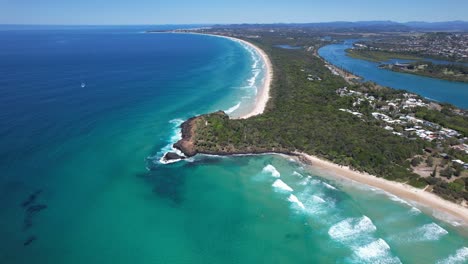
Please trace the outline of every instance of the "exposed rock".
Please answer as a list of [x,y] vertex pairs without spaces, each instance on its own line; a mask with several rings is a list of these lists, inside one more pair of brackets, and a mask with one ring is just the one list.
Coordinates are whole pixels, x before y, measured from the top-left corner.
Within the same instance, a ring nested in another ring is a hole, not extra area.
[[178,153],[172,152],[168,152],[164,155],[163,159],[166,161],[175,160],[185,159],[185,157],[177,154]]

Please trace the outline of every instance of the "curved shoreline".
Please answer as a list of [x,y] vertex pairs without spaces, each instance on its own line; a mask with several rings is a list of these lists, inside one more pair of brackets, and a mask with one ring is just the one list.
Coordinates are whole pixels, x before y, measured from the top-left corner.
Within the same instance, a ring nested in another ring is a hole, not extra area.
[[[310,165],[318,170],[323,174],[318,176],[330,175],[335,178],[340,178],[358,182],[365,185],[377,188],[403,199],[417,204],[417,206],[428,214],[454,225],[468,226],[468,208],[462,206],[444,199],[434,194],[421,189],[415,188],[407,184],[391,181],[369,174],[353,170],[349,167],[341,166],[330,161],[305,153],[296,152],[288,153],[283,153],[271,151],[263,153],[206,153],[198,152],[194,149],[184,151],[184,142],[190,144],[192,133],[185,133],[183,128],[182,140],[175,144],[175,147],[181,150],[186,156],[193,156],[197,154],[202,154],[226,156],[245,155],[272,154],[287,155],[298,158],[301,162]],[[244,40],[232,37],[211,34],[191,33],[227,38],[234,41],[238,41],[255,49],[261,56],[264,61],[267,72],[264,83],[260,90],[257,94],[256,103],[253,110],[239,118],[243,119],[263,113],[269,98],[270,87],[273,74],[271,61],[265,52],[255,45]],[[184,122],[189,131],[193,130],[189,121],[194,119],[194,117]],[[446,219],[434,213],[439,212],[447,215]],[[181,127],[184,128],[184,123]]]
[[260,48],[252,43],[242,39],[234,37],[221,35],[210,34],[191,32],[173,32],[175,33],[190,34],[194,34],[225,38],[235,42],[237,42],[247,46],[255,50],[260,56],[262,60],[265,67],[264,79],[262,84],[257,91],[253,108],[247,113],[236,118],[240,119],[246,119],[253,116],[259,115],[263,113],[270,98],[270,92],[271,84],[273,77],[273,69],[272,64],[267,54]]
[[[273,77],[273,67],[271,62],[267,54],[260,48],[252,43],[242,39],[234,37],[221,35],[203,33],[191,32],[187,32],[171,31],[169,32],[162,32],[164,33],[187,34],[202,35],[223,38],[229,39],[229,40],[240,43],[249,47],[255,50],[260,56],[262,60],[265,67],[264,79],[262,84],[257,91],[255,98],[255,102],[252,109],[247,113],[235,118],[240,119],[246,119],[253,116],[259,115],[263,113],[270,98],[270,90]],[[162,33],[160,32],[150,32],[153,33]]]

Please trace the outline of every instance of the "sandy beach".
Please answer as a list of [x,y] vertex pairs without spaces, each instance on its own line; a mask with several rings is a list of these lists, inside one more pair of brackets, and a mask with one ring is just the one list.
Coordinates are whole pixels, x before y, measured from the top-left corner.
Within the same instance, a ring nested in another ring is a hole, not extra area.
[[[377,188],[411,203],[428,214],[457,225],[468,226],[468,208],[462,206],[446,200],[432,193],[426,191],[422,189],[418,189],[406,184],[387,180],[369,174],[356,171],[348,167],[339,165],[329,161],[304,153],[295,153],[304,164],[311,165],[311,169],[317,170],[320,174],[338,179],[350,180],[362,184]],[[273,68],[270,60],[267,54],[260,48],[247,41],[232,37],[217,35],[210,35],[212,36],[228,38],[234,41],[238,41],[255,49],[264,61],[267,72],[262,86],[257,94],[254,108],[248,113],[239,117],[243,119],[262,114],[270,97],[269,95],[273,74]]]
[[270,97],[269,95],[271,83],[273,76],[273,68],[270,60],[266,53],[263,50],[251,43],[237,38],[227,37],[238,41],[242,43],[249,46],[255,50],[261,57],[264,63],[266,72],[263,84],[259,89],[256,96],[254,108],[250,112],[239,117],[239,118],[244,119],[257,115],[262,114]]
[[269,93],[270,93],[271,84],[273,77],[273,69],[272,64],[268,56],[262,49],[251,43],[247,41],[237,38],[229,36],[202,33],[192,32],[172,32],[170,33],[193,34],[198,34],[216,37],[226,38],[234,41],[239,42],[254,49],[260,56],[264,63],[266,72],[265,77],[263,83],[257,92],[254,107],[249,112],[236,118],[242,119],[246,119],[253,116],[258,115],[263,113],[270,97]]
[[[344,178],[350,180],[380,189],[396,196],[411,203],[416,203],[415,205],[427,213],[439,218],[445,218],[443,220],[456,221],[459,225],[468,226],[468,208],[459,205],[446,200],[432,193],[419,189],[413,187],[406,184],[387,180],[365,173],[355,171],[345,166],[341,166],[326,160],[321,159],[315,156],[309,155],[305,153],[295,153],[300,156],[302,161],[324,173],[333,177]],[[437,211],[447,214],[452,217],[446,217],[439,215]]]

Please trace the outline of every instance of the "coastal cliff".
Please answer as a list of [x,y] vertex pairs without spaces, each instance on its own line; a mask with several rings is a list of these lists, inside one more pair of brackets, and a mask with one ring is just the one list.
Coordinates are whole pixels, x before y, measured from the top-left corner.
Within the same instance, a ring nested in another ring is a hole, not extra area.
[[293,152],[281,147],[259,146],[252,144],[237,144],[233,141],[224,141],[212,140],[216,138],[222,137],[222,130],[227,129],[227,124],[232,121],[226,113],[222,111],[216,111],[218,112],[192,117],[181,124],[182,138],[174,144],[175,148],[180,150],[183,154],[189,157],[199,154],[219,155],[223,156],[230,155],[253,154],[276,153],[291,155],[295,155]]
[[[456,152],[452,149],[434,149],[431,142],[415,137],[400,124],[390,128],[387,122],[391,119],[381,120],[375,117],[387,117],[383,112],[396,117],[410,118],[427,116],[440,125],[429,122],[424,123],[433,126],[428,131],[443,125],[459,131],[459,137],[466,135],[468,128],[468,117],[464,111],[448,105],[439,105],[404,91],[396,90],[369,83],[355,83],[346,81],[340,74],[336,74],[331,66],[308,50],[295,50],[273,49],[266,39],[255,43],[268,51],[276,75],[270,90],[267,111],[242,119],[231,118],[223,111],[192,117],[181,125],[182,139],[173,145],[188,157],[198,154],[204,154],[225,156],[232,155],[276,153],[296,156],[302,161],[315,167],[323,165],[327,171],[335,171],[347,178],[380,188],[399,196],[422,201],[429,206],[447,211],[467,220],[466,209],[455,204],[466,206],[468,195],[465,186],[468,174],[461,167],[440,159],[437,153],[448,152],[460,159],[466,158],[462,152]],[[439,167],[440,172],[430,176],[419,173],[423,165]],[[406,106],[414,101],[426,107],[410,109]],[[456,180],[452,182],[445,175],[452,176],[457,168]],[[454,202],[440,201],[434,194]],[[393,108],[382,108],[389,102],[393,102]],[[440,139],[441,146],[446,146],[444,139]],[[444,128],[442,132],[452,130]]]

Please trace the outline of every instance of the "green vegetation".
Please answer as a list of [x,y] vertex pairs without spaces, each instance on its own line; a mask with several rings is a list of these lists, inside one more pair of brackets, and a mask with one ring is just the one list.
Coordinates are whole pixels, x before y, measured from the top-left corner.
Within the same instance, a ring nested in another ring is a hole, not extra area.
[[[405,182],[420,177],[410,171],[410,165],[406,160],[421,152],[426,142],[419,140],[410,140],[396,136],[381,128],[375,121],[363,122],[358,118],[337,109],[349,107],[352,102],[336,94],[336,89],[348,85],[341,77],[332,75],[321,60],[298,50],[269,49],[264,47],[269,53],[275,68],[275,81],[271,93],[272,98],[269,102],[265,114],[244,120],[233,120],[222,114],[217,113],[204,116],[197,126],[196,146],[202,152],[214,153],[223,151],[236,153],[249,152],[263,152],[274,151],[290,153],[295,151],[304,152],[322,157],[339,164],[351,166],[358,170],[382,176],[389,179]],[[321,77],[322,81],[307,81],[308,74]],[[203,126],[206,120],[209,126]]]
[[445,80],[463,82],[468,82],[468,67],[460,64],[435,64],[430,62],[422,61],[412,63],[406,67],[395,67],[391,65],[387,65],[386,67],[394,71],[407,73]]
[[460,115],[456,113],[457,109],[454,106],[446,104],[448,105],[443,105],[441,111],[438,111],[433,109],[429,109],[424,107],[420,107],[415,110],[416,117],[438,124],[444,127],[450,128],[456,130],[461,133],[465,136],[468,136],[468,116]]
[[406,54],[392,52],[384,51],[378,51],[363,49],[346,49],[347,53],[350,57],[376,62],[382,62],[387,61],[391,59],[395,59],[416,60],[421,60],[422,58],[417,56]]
[[[424,161],[428,164],[435,163],[433,159],[426,159],[423,154],[423,148],[434,148],[433,143],[417,138],[409,138],[395,135],[382,127],[382,120],[378,120],[371,115],[373,109],[368,101],[356,106],[363,117],[356,116],[338,109],[353,109],[354,98],[337,94],[338,89],[346,86],[354,89],[359,87],[361,91],[380,99],[376,103],[402,97],[405,92],[382,87],[369,83],[350,85],[341,77],[332,74],[323,61],[305,49],[293,50],[274,48],[275,45],[284,43],[284,39],[263,36],[252,41],[268,53],[274,66],[274,81],[270,92],[271,98],[263,114],[246,119],[231,119],[222,111],[194,118],[191,122],[195,132],[191,140],[194,153],[223,154],[276,152],[291,154],[297,152],[304,152],[362,171],[388,179],[406,183],[419,188],[432,184],[432,190],[443,197],[455,201],[468,197],[465,187],[448,185],[445,179],[439,177],[435,168],[432,177],[422,177],[412,171],[412,166],[420,165]],[[456,129],[466,134],[468,130],[468,119],[462,115],[455,114],[457,109],[445,104],[441,111],[418,108],[416,112],[418,117]],[[321,46],[310,39],[302,38],[303,44],[316,47]],[[449,167],[451,176],[456,172],[446,164],[442,168]],[[309,76],[318,77],[322,80],[308,80]],[[403,126],[396,130],[403,130]]]

